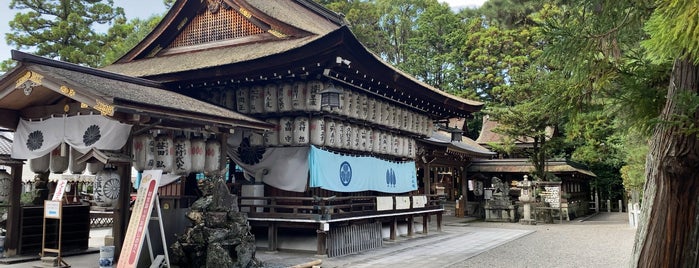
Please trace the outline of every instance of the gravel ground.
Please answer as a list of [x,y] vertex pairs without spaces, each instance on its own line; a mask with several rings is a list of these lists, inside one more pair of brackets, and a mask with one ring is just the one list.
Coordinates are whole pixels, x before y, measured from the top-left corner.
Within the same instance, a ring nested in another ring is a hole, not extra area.
[[576,221],[560,224],[523,225],[508,223],[497,223],[475,222],[470,223],[471,226],[498,228],[508,228],[535,230],[535,232],[468,259],[461,264],[451,267],[627,267],[632,252],[635,229],[631,229],[625,221],[628,217],[623,213],[602,213],[583,222]]

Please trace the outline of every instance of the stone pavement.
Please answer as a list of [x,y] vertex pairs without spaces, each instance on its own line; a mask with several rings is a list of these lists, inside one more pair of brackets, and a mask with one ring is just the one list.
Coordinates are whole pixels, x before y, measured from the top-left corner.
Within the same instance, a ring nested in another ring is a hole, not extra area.
[[[382,267],[386,266],[406,268],[449,267],[459,267],[463,261],[538,231],[513,223],[492,223],[474,222],[475,218],[458,218],[451,216],[449,212],[444,218],[444,225],[441,232],[437,232],[436,227],[432,224],[428,235],[416,234],[413,238],[401,237],[394,241],[384,240],[384,247],[374,250],[340,257],[330,258],[315,255],[309,252],[291,252],[285,251],[267,252],[262,249],[257,251],[256,256],[267,267],[287,267],[299,264],[307,263],[320,259],[322,262],[321,267]],[[98,253],[85,254],[65,257],[66,262],[73,267],[97,267]],[[616,213],[620,215],[600,215],[591,219],[596,219],[613,224],[623,226],[625,213]],[[6,265],[0,264],[0,268],[11,267],[32,267],[39,264],[39,260]],[[576,221],[545,225],[553,228],[558,225],[572,227],[583,223]]]

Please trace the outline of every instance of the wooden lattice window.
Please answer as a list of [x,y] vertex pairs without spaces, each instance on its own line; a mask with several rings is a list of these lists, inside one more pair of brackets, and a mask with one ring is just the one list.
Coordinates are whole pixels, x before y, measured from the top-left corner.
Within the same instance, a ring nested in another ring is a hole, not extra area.
[[215,12],[205,11],[194,18],[179,35],[169,47],[171,48],[176,47],[188,46],[223,40],[238,38],[257,34],[264,33],[264,31],[250,22],[243,16],[232,8],[221,8]]

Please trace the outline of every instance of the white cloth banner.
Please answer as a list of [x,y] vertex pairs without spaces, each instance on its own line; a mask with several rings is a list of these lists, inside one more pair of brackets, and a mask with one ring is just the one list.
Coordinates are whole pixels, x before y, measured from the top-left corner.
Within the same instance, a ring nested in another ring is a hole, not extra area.
[[83,115],[79,116],[50,118],[45,120],[32,122],[24,120],[20,120],[14,138],[12,150],[12,158],[19,159],[32,159],[43,156],[47,154],[63,142],[65,142],[80,152],[85,153],[91,149],[96,148],[102,150],[118,150],[124,146],[129,136],[131,125],[123,124],[100,115]]
[[[258,163],[254,164],[247,164],[243,162],[239,152],[239,142],[229,138],[228,154],[235,163],[239,165],[248,176],[258,177],[256,179],[259,183],[262,176],[261,182],[266,184],[283,190],[297,192],[304,192],[307,188],[309,167],[308,164],[308,157],[309,147],[267,147],[261,157]],[[259,149],[262,147],[246,147]],[[265,175],[263,170],[267,170]]]

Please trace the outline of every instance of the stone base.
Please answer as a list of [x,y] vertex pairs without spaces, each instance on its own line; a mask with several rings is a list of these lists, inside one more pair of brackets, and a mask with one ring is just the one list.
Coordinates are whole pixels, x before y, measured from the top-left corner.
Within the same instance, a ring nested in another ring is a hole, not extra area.
[[536,220],[531,219],[527,220],[523,219],[520,219],[519,223],[523,225],[535,225],[537,224]]

